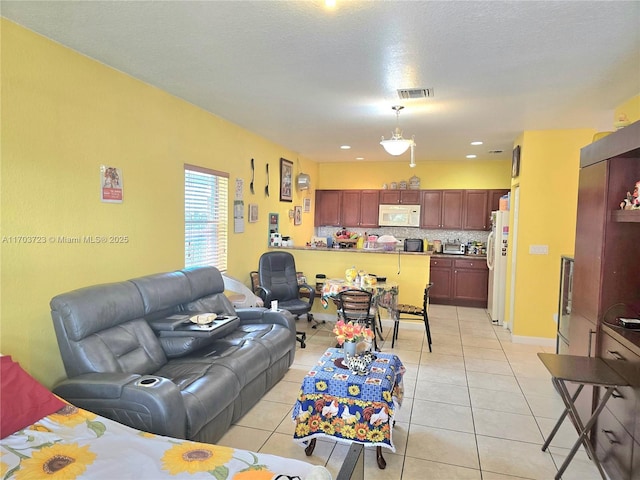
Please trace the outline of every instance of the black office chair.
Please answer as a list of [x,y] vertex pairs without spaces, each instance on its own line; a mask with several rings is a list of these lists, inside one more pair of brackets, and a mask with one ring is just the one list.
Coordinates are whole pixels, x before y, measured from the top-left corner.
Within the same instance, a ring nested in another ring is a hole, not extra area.
[[399,321],[402,315],[410,315],[422,317],[425,326],[429,347],[429,351],[432,352],[432,342],[427,311],[428,307],[429,291],[433,284],[434,283],[430,283],[425,287],[422,307],[406,304],[397,304],[398,320],[394,322],[394,327],[392,335],[392,349],[398,336],[399,326]]
[[359,323],[369,328],[374,332],[373,339],[374,350],[378,350],[375,332],[375,325],[376,311],[372,307],[372,296],[371,292],[365,291],[358,289],[351,289],[342,291],[338,295],[338,315],[346,322],[350,321]]
[[[307,284],[298,284],[297,272],[293,255],[287,252],[274,251],[265,253],[260,257],[257,275],[258,285],[256,294],[262,298],[266,307],[270,306],[273,300],[278,300],[278,308],[289,311],[296,319],[301,315],[305,314],[309,323],[313,320],[313,314],[310,312],[315,298],[315,289]],[[301,348],[305,348],[306,332],[296,331],[297,339],[301,344]],[[303,300],[300,296],[301,289],[308,290],[308,300]],[[254,282],[252,275],[252,283]]]

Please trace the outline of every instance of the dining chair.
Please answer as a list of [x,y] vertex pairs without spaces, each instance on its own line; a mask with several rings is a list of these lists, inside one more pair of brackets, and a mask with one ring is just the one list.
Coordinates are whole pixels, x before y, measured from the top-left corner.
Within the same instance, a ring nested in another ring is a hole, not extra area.
[[376,316],[375,311],[372,307],[372,293],[364,290],[356,289],[350,289],[342,291],[338,295],[338,315],[346,322],[351,321],[362,324],[370,329],[374,332],[373,341],[374,350],[378,350],[375,332],[375,320]]
[[422,317],[424,323],[428,341],[429,351],[432,352],[432,341],[428,316],[428,309],[429,291],[433,284],[434,283],[428,283],[424,290],[423,302],[422,307],[406,304],[397,304],[397,320],[395,321],[392,336],[392,349],[394,346],[395,342],[398,338],[399,326],[401,315],[409,315]]

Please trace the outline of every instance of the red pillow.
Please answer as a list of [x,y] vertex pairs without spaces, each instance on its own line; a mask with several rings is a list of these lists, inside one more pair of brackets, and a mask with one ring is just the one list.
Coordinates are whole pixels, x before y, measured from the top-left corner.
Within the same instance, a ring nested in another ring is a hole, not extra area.
[[66,404],[43,386],[22,369],[20,365],[12,360],[10,356],[0,356],[0,413],[0,438],[4,438],[36,422],[46,416],[63,408]]

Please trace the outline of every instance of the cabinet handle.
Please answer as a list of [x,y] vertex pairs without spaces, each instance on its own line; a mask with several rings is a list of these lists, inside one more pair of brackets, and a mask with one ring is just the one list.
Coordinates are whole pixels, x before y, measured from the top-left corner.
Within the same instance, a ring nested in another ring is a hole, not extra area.
[[609,442],[611,444],[618,444],[621,443],[617,440],[613,431],[605,429],[602,429],[602,431]]
[[612,393],[612,397],[615,398],[625,398],[623,394],[616,388],[615,387]]
[[617,351],[609,350],[606,351],[617,360],[621,360],[626,361],[626,358]]

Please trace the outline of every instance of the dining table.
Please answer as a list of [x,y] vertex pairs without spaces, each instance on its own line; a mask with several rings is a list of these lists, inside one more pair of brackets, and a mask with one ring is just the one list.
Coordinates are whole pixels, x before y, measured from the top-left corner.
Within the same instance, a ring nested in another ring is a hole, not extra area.
[[[341,278],[331,278],[326,280],[322,288],[321,301],[323,308],[328,308],[330,300],[337,301],[340,292],[351,289],[361,289],[372,293],[372,303],[379,313],[380,308],[384,308],[395,322],[399,321],[398,306],[399,283],[389,281],[372,283],[351,281]],[[384,340],[381,332],[379,322],[378,323],[376,330],[380,340]]]

